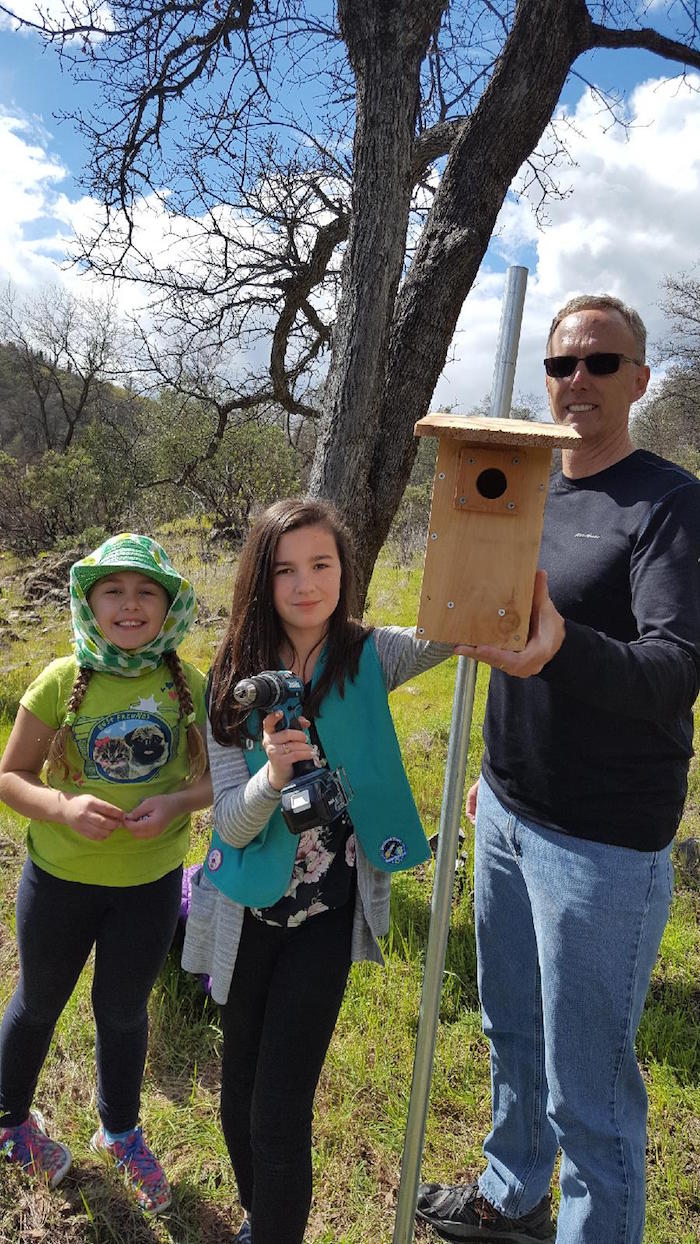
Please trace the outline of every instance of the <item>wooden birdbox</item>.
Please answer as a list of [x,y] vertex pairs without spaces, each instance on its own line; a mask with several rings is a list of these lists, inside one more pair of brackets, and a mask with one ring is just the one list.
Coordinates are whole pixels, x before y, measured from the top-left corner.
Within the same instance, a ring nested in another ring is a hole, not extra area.
[[420,637],[452,643],[486,644],[517,652],[526,645],[553,448],[581,441],[574,429],[550,423],[433,413],[417,422],[415,435],[439,437],[439,441],[417,629]]

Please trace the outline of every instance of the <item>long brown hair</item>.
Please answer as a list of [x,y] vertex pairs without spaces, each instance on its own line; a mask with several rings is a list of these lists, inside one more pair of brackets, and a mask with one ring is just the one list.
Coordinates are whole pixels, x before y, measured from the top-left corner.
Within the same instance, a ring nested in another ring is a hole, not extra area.
[[[171,674],[178,697],[180,721],[195,713],[190,690],[177,651],[165,653],[163,659]],[[193,722],[186,726],[189,763],[189,773],[185,784],[190,785],[199,779],[206,771],[208,764],[206,751],[200,731]],[[64,723],[52,739],[47,756],[47,765],[50,772],[57,773],[61,771],[64,778],[68,776],[69,768],[65,752],[67,741],[71,728],[70,724]],[[80,666],[65,711],[76,715],[84,697],[94,670]]]
[[372,629],[355,620],[357,600],[353,552],[349,534],[335,508],[327,501],[289,497],[276,502],[263,513],[252,528],[241,553],[234,589],[230,621],[212,666],[209,712],[213,737],[222,745],[243,744],[249,735],[244,725],[247,710],[239,708],[233,698],[233,688],[238,681],[267,669],[278,668],[285,633],[273,602],[273,573],[277,547],[281,537],[288,532],[309,526],[323,526],[334,536],[341,568],[340,591],[338,603],[328,622],[323,671],[304,704],[305,714],[311,718],[319,716],[323,698],[334,684],[342,697],[346,678],[356,677],[363,645]]

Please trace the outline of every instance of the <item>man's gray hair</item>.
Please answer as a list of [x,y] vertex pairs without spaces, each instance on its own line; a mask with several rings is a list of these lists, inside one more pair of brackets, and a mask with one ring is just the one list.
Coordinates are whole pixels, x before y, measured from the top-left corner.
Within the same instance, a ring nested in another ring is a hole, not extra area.
[[617,312],[627,324],[633,334],[637,358],[643,364],[645,357],[647,332],[645,326],[638,313],[613,295],[590,295],[584,294],[572,298],[556,313],[551,325],[547,340],[547,348],[549,348],[553,335],[561,321],[569,315],[586,310],[605,310]]

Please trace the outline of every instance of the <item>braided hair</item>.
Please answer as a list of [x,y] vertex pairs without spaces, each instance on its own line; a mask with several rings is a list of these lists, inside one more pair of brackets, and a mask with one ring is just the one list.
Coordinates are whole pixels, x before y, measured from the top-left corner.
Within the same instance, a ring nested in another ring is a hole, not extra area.
[[198,780],[206,771],[208,763],[207,754],[201,734],[194,722],[194,708],[191,692],[177,651],[173,650],[164,654],[163,659],[172,676],[179,702],[180,720],[191,718],[186,725],[189,762],[189,775],[187,781],[188,785]]
[[72,715],[64,723],[53,737],[47,756],[47,764],[49,771],[57,772],[61,769],[63,778],[68,776],[69,768],[65,753],[66,744],[71,728],[71,724],[82,702],[94,670],[85,666],[79,668],[66,708],[66,713]]

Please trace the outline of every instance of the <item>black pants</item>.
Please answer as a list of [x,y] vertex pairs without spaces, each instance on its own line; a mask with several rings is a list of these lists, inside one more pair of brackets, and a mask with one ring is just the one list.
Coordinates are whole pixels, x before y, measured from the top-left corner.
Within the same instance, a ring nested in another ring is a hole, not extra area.
[[252,1214],[254,1244],[301,1244],[310,1209],[312,1186],[311,1147],[313,1098],[343,997],[349,969],[353,900],[343,907],[311,917],[297,928],[285,929],[265,925],[246,912],[230,994],[222,1013],[224,1044],[222,1075],[222,1123],[243,1206]]
[[59,1016],[68,1001],[93,945],[96,957],[91,999],[96,1023],[96,1053],[99,1115],[106,1129],[115,1132],[127,1131],[137,1123],[148,1036],[147,1003],[153,984],[164,963],[175,930],[181,895],[181,867],[153,883],[127,887],[86,885],[53,877],[28,860],[25,865],[17,895],[16,924],[20,964],[20,980],[5,1014],[0,1032],[0,1125],[17,1126],[27,1118],[38,1079]]

